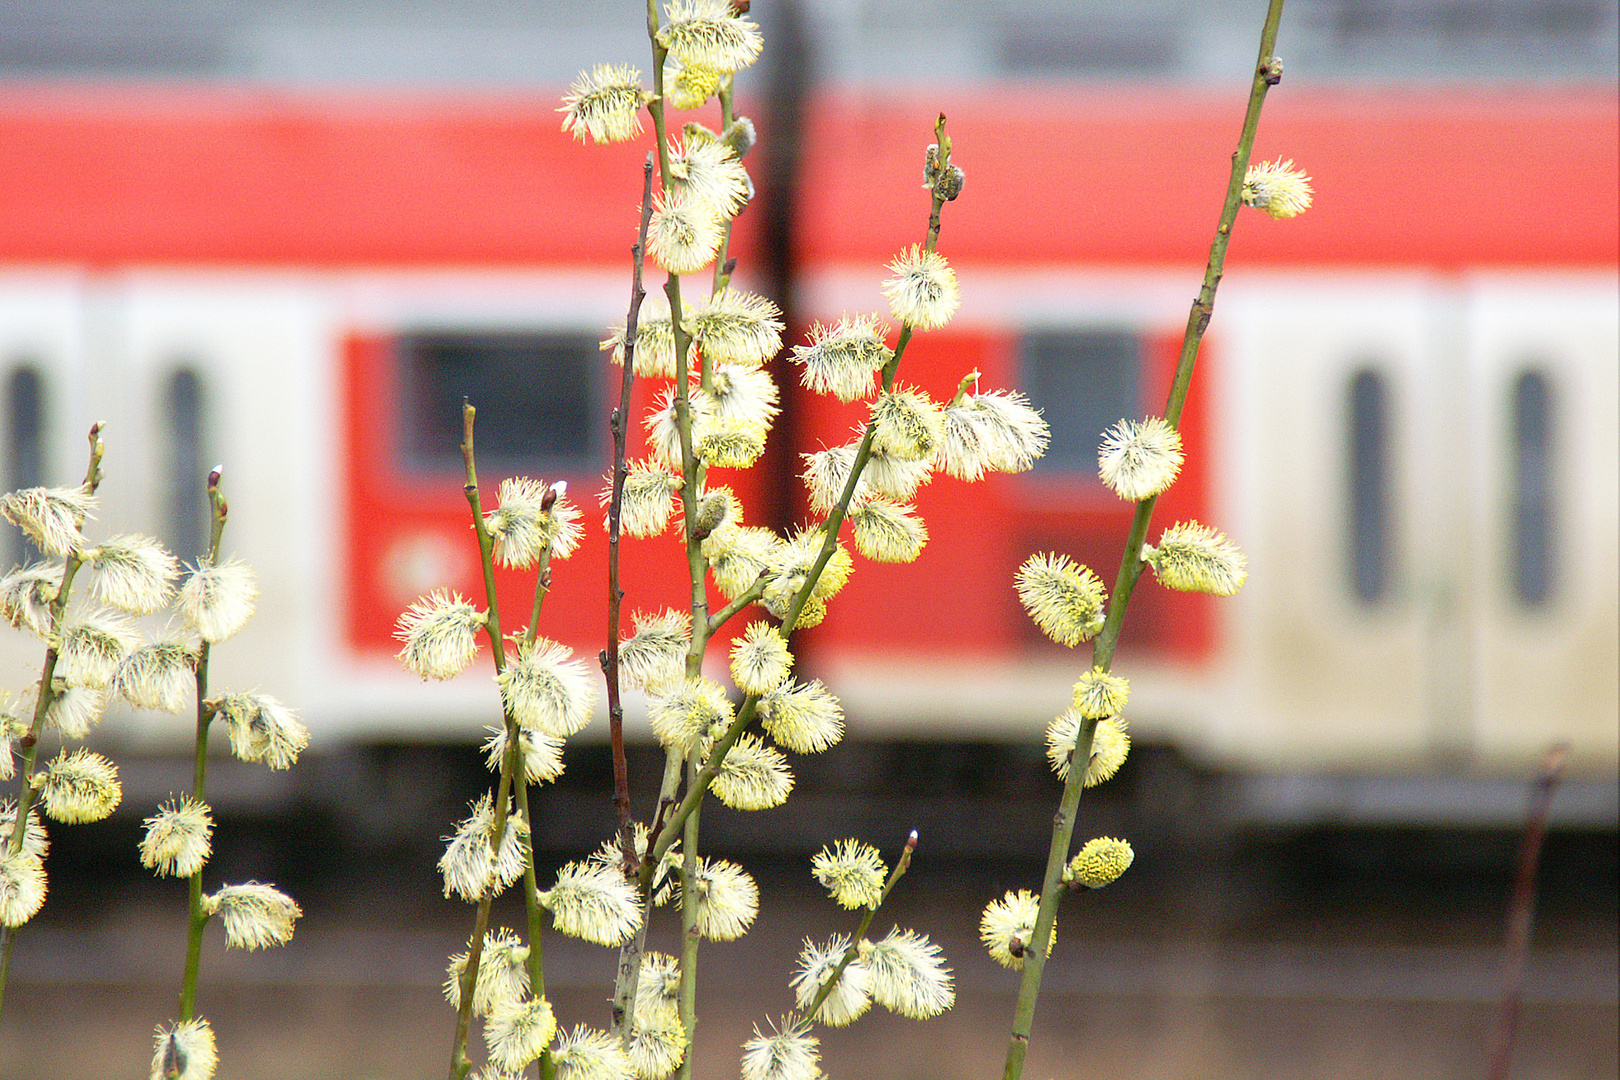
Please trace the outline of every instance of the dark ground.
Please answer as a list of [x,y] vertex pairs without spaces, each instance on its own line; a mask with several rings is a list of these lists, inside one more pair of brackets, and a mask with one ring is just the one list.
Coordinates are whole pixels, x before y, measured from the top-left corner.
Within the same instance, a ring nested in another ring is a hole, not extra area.
[[[1481,1079],[1501,978],[1503,920],[1517,836],[1510,830],[1316,826],[1279,829],[1221,820],[1213,780],[1189,774],[1166,788],[1147,753],[1082,807],[1081,834],[1130,836],[1138,861],[1114,887],[1066,899],[1025,1074],[1030,1078],[1463,1080]],[[439,995],[445,955],[463,949],[472,909],[439,898],[438,840],[481,780],[462,752],[404,750],[300,765],[312,786],[266,799],[234,795],[227,762],[213,772],[221,819],[208,881],[273,880],[298,898],[306,911],[291,946],[262,953],[227,952],[217,927],[206,939],[200,1007],[220,1033],[220,1080],[425,1080],[445,1075],[454,1016]],[[989,898],[1039,881],[1039,864],[1056,785],[994,750],[853,747],[806,771],[788,807],[749,816],[706,810],[706,840],[753,871],[767,896],[756,928],[740,942],[705,947],[697,1075],[704,1080],[736,1077],[739,1043],[792,1004],[786,983],[802,939],[854,928],[808,878],[808,855],[827,841],[855,834],[893,850],[913,824],[923,835],[915,866],[878,919],[929,932],[955,967],[959,1002],[947,1016],[921,1023],[875,1013],[841,1031],[822,1031],[825,1069],[836,1080],[945,1080],[1000,1077],[1017,977],[991,964],[977,941],[978,912]],[[52,894],[43,913],[20,934],[0,1022],[0,1080],[138,1080],[146,1076],[152,1027],[173,1015],[184,946],[184,884],[150,879],[133,858],[146,792],[128,790],[125,812],[98,826],[53,829]],[[1547,841],[1514,1078],[1612,1080],[1620,1071],[1617,989],[1616,836],[1613,830],[1556,830]],[[609,828],[598,759],[587,753],[537,809],[542,859],[550,868],[582,853]],[[604,1024],[612,952],[553,936],[545,942],[548,991],[563,1024]],[[522,913],[509,895],[496,918],[516,927]],[[654,947],[670,948],[668,918],[654,922]],[[648,790],[651,760],[637,760],[639,790]],[[163,782],[128,770],[130,789]]]

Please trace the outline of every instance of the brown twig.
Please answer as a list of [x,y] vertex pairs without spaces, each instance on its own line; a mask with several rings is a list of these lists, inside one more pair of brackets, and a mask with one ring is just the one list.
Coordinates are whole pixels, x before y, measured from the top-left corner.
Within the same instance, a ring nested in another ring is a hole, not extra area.
[[646,294],[643,283],[644,256],[651,213],[653,158],[649,153],[643,167],[643,200],[637,241],[632,248],[633,266],[632,289],[624,339],[623,368],[619,403],[610,418],[614,452],[611,493],[608,516],[608,643],[601,660],[606,679],[619,841],[629,875],[636,871],[627,762],[623,734],[623,713],[619,673],[619,650],[621,607],[624,592],[620,584],[619,567],[623,489],[627,476],[627,428],[634,374],[634,354],[640,308]]
[[1516,876],[1508,913],[1502,993],[1491,1043],[1488,1080],[1507,1080],[1525,981],[1526,961],[1534,918],[1536,876],[1551,803],[1568,757],[1568,744],[1557,744],[1545,756],[1532,796],[1531,807],[1519,848]]

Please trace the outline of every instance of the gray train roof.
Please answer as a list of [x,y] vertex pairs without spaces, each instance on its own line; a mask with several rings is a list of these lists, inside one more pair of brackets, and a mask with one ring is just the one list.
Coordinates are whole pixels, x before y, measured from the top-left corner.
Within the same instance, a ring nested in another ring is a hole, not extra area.
[[[0,80],[112,78],[248,81],[296,85],[557,86],[594,61],[645,62],[644,7],[636,0],[454,0],[10,0],[0,26]],[[1264,5],[1257,0],[1146,0],[1126,6],[1111,0],[828,0],[814,3],[756,0],[753,16],[771,36],[796,23],[804,29],[812,69],[821,80],[847,84],[986,81],[1063,78],[1195,81],[1229,77],[1252,62]],[[1612,80],[1617,68],[1617,9],[1612,0],[1291,0],[1278,47],[1293,73],[1331,80]]]

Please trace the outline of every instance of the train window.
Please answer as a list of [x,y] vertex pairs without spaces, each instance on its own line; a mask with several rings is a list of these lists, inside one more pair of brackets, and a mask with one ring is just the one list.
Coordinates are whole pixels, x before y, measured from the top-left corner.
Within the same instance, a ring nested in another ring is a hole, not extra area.
[[1390,394],[1385,376],[1374,370],[1363,367],[1350,378],[1347,407],[1347,472],[1350,585],[1357,598],[1368,604],[1385,599],[1390,586],[1393,544],[1391,422]]
[[160,477],[160,491],[163,538],[166,546],[181,559],[194,560],[206,553],[209,514],[205,481],[210,464],[205,457],[204,436],[205,401],[201,379],[195,370],[182,366],[172,372],[162,387],[161,409],[165,442]]
[[[6,491],[42,486],[45,482],[45,408],[43,379],[37,368],[26,364],[14,368],[6,380],[5,394],[6,446]],[[6,565],[24,564],[40,557],[40,552],[19,530],[7,528]]]
[[1511,586],[1514,597],[1527,608],[1544,605],[1551,599],[1553,588],[1554,545],[1553,456],[1552,434],[1554,417],[1550,381],[1542,371],[1527,368],[1512,383],[1510,409],[1511,490],[1507,533],[1510,541]]
[[421,472],[461,471],[462,401],[469,401],[477,410],[477,439],[480,463],[497,472],[535,471],[545,473],[593,472],[600,468],[599,438],[603,429],[598,334],[542,331],[424,331],[402,335],[398,340],[400,383],[400,455],[406,468]]
[[1123,418],[1139,418],[1141,410],[1142,344],[1139,335],[1122,330],[1044,330],[1026,332],[1019,341],[1020,379],[1033,404],[1041,409],[1052,433],[1048,453],[1036,464],[1037,472],[1079,474],[1096,479],[1097,452],[1103,431]]

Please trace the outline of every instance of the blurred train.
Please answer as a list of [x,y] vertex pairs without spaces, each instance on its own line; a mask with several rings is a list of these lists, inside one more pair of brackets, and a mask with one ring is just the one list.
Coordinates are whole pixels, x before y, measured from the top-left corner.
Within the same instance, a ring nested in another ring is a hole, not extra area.
[[[92,533],[145,530],[192,558],[205,540],[201,478],[221,461],[232,514],[224,545],[256,567],[264,594],[250,628],[215,653],[215,685],[254,685],[298,706],[319,745],[473,738],[495,707],[487,671],[425,685],[394,662],[393,621],[412,599],[436,586],[481,593],[457,451],[462,396],[476,404],[485,500],[505,474],[567,479],[593,524],[609,456],[607,418],[618,383],[597,344],[624,317],[642,160],[652,140],[604,148],[571,142],[547,100],[509,95],[11,86],[0,90],[0,476],[7,488],[78,482],[91,421],[107,423],[103,505]],[[1268,102],[1255,159],[1291,158],[1315,178],[1316,206],[1293,222],[1241,214],[1185,419],[1188,466],[1155,515],[1158,528],[1189,517],[1223,528],[1249,555],[1249,584],[1230,601],[1170,594],[1148,577],[1137,592],[1118,669],[1131,677],[1133,734],[1220,769],[1282,773],[1522,774],[1550,741],[1570,740],[1578,766],[1611,780],[1620,760],[1620,301],[1616,97],[1612,89],[1288,88]],[[860,737],[1037,743],[1086,657],[1045,642],[1017,607],[1011,574],[1032,551],[1067,551],[1112,582],[1130,510],[1095,480],[1095,441],[1111,422],[1159,412],[1183,324],[1201,278],[1242,110],[1230,93],[1055,87],[957,89],[935,96],[828,89],[805,102],[788,184],[763,182],[761,201],[787,199],[789,231],[763,229],[763,206],[744,212],[734,244],[740,284],[776,291],[796,331],[847,312],[883,312],[884,264],[925,229],[922,152],[943,109],[968,186],[946,210],[941,246],[959,273],[963,304],[950,326],[915,339],[900,377],[943,397],[967,370],[1030,395],[1052,425],[1052,451],[1033,471],[967,485],[940,474],[916,500],[932,539],[914,565],[861,563],[824,625],[804,635],[800,670],[828,680]],[[805,395],[783,361],[784,419],[772,436],[776,475],[737,480],[752,520],[795,523],[797,455],[846,438],[854,410]],[[592,658],[604,643],[605,541],[594,526],[582,551],[556,569],[543,630]],[[627,613],[680,602],[683,567],[669,541],[627,541]],[[38,644],[10,634],[0,644],[2,681],[15,689],[36,676]],[[119,726],[154,748],[185,738],[171,718],[137,714]],[[522,581],[502,578],[507,612],[527,611]]]

